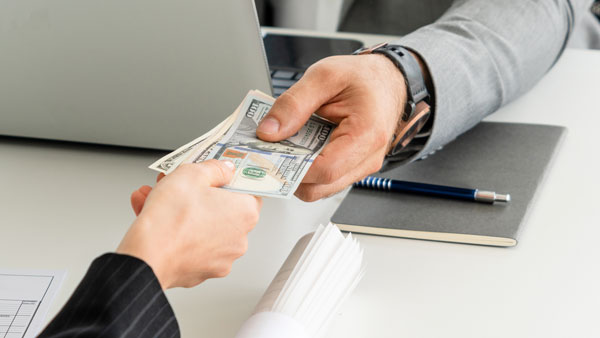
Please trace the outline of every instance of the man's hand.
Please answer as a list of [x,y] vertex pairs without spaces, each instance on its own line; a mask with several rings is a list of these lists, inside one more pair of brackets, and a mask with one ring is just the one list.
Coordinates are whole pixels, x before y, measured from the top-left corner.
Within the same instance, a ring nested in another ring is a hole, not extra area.
[[175,287],[192,287],[209,278],[226,276],[230,271],[233,261],[245,253],[247,246],[247,234],[258,221],[261,204],[260,198],[232,192],[217,188],[231,181],[233,171],[231,163],[213,160],[198,164],[184,164],[167,177],[159,176],[159,180],[154,189],[147,186],[141,188],[132,194],[132,206],[138,216],[119,246],[116,252],[137,257],[143,260],[152,267],[163,289]]
[[311,66],[297,83],[281,95],[258,127],[257,134],[260,139],[273,142],[285,139],[295,134],[315,112],[319,115],[338,124],[331,136],[331,140],[314,162],[295,194],[302,200],[313,201],[334,194],[349,185],[380,169],[391,142],[406,101],[406,85],[402,74],[391,61],[382,55],[371,54],[359,56],[335,56],[324,59]]

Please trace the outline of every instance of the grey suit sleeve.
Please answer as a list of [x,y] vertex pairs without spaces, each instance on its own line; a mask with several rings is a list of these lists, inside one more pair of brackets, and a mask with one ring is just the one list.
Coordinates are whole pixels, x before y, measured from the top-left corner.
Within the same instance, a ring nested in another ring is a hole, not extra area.
[[579,11],[592,5],[590,0],[510,0],[500,1],[480,0],[454,1],[448,11],[434,23],[419,29],[395,42],[412,50],[421,56],[426,63],[432,77],[435,97],[433,127],[424,148],[412,159],[423,157],[438,149],[475,125],[486,116],[530,89],[553,65],[564,49]]

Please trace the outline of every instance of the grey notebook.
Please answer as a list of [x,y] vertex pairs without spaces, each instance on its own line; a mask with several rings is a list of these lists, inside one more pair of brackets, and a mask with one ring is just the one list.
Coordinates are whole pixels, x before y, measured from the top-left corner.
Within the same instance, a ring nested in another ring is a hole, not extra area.
[[331,221],[344,231],[411,238],[499,246],[516,246],[518,234],[537,189],[565,131],[564,127],[544,125],[483,122],[425,160],[415,162],[375,175],[394,179],[494,191],[511,194],[511,201],[506,204],[497,203],[493,205],[403,193],[375,191],[357,188],[352,189],[332,217]]

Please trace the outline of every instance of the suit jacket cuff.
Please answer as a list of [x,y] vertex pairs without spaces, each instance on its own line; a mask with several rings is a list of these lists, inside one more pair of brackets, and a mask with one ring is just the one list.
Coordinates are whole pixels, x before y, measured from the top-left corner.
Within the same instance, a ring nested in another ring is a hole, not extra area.
[[75,333],[79,333],[81,337],[108,337],[125,336],[148,337],[168,337],[179,336],[179,328],[172,309],[152,269],[143,261],[131,256],[110,253],[98,257],[91,265],[87,273],[65,306],[39,337],[56,337],[69,336]]

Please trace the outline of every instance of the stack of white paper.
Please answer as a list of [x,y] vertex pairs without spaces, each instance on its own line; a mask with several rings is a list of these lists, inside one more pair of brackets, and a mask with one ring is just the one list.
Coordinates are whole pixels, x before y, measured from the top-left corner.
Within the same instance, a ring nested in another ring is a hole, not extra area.
[[305,236],[299,240],[259,302],[253,314],[244,324],[238,333],[237,338],[306,337],[316,337],[323,336],[329,321],[335,312],[356,286],[364,273],[363,252],[358,243],[350,234],[345,238],[338,228],[331,224],[325,227],[320,225],[316,232]]

